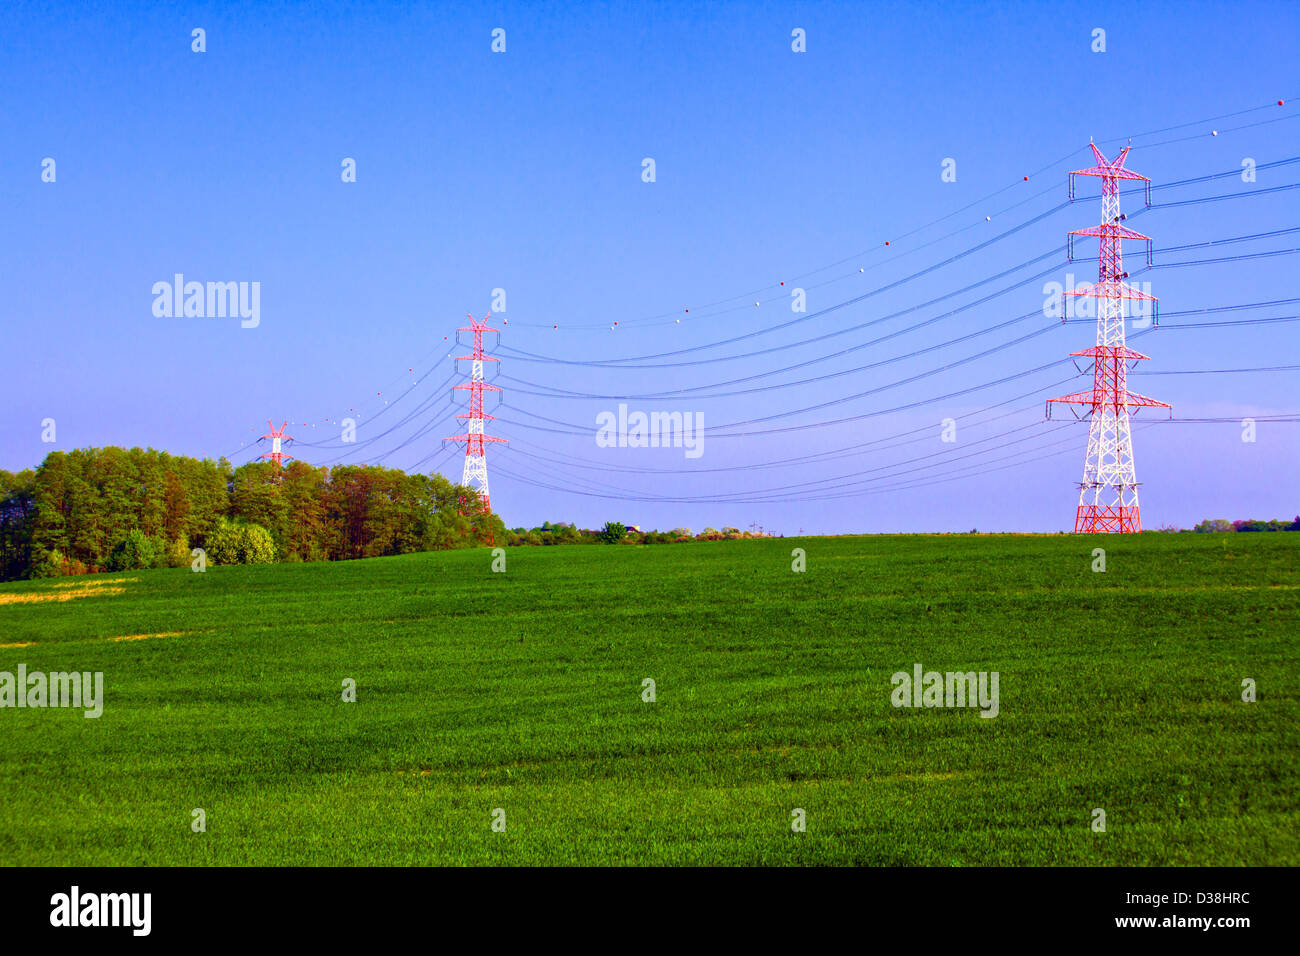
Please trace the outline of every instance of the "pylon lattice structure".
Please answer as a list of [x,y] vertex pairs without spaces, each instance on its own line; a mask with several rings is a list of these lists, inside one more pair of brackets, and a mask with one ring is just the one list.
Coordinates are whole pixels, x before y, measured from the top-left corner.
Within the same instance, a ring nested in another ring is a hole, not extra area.
[[285,454],[282,450],[282,440],[293,440],[292,436],[285,435],[285,430],[287,426],[287,421],[282,424],[279,429],[275,428],[269,419],[268,426],[270,430],[262,439],[272,439],[272,451],[261,455],[264,459],[269,458],[279,468],[283,466],[283,462],[287,460],[293,460],[293,456]]
[[1052,404],[1083,405],[1090,417],[1089,439],[1073,531],[1077,533],[1128,533],[1141,531],[1140,511],[1130,426],[1130,409],[1172,406],[1127,390],[1128,362],[1149,358],[1125,346],[1125,301],[1148,302],[1154,320],[1156,298],[1127,284],[1122,262],[1122,238],[1148,241],[1148,263],[1150,259],[1150,238],[1121,225],[1119,186],[1121,179],[1146,183],[1146,205],[1150,207],[1150,180],[1124,168],[1130,147],[1126,147],[1112,160],[1107,160],[1094,144],[1089,143],[1097,165],[1069,173],[1069,196],[1074,199],[1074,175],[1097,177],[1102,181],[1102,224],[1070,232],[1071,253],[1074,236],[1098,237],[1100,246],[1097,283],[1067,291],[1067,295],[1094,297],[1097,305],[1097,346],[1070,354],[1093,359],[1093,388],[1049,400],[1048,415]]
[[486,443],[507,441],[484,433],[484,422],[496,417],[485,414],[483,408],[483,391],[502,391],[499,387],[485,382],[483,376],[484,362],[500,360],[484,354],[482,340],[483,332],[498,332],[488,326],[490,314],[480,321],[470,315],[471,326],[457,330],[472,332],[474,337],[473,354],[457,358],[473,362],[470,383],[455,385],[454,389],[467,389],[470,393],[469,411],[456,417],[467,420],[466,434],[448,437],[444,441],[462,441],[466,443],[466,453],[461,484],[476,491],[479,499],[476,507],[462,500],[461,514],[490,514],[489,484],[485,450]]

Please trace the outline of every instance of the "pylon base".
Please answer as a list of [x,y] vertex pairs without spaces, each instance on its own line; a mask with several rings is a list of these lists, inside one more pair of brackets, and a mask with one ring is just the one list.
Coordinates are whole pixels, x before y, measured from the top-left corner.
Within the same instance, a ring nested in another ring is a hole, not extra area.
[[1139,506],[1107,506],[1085,505],[1078,507],[1076,516],[1075,533],[1136,533],[1141,531]]

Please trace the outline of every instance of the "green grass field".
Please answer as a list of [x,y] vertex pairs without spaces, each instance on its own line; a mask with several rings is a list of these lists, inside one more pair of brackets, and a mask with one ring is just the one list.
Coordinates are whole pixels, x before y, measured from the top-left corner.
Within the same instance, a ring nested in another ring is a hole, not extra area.
[[[152,571],[0,586],[0,671],[103,671],[106,703],[99,720],[72,710],[0,709],[0,862],[7,864],[1159,864],[1300,864],[1300,599],[1296,534],[1179,535],[1094,538],[1063,536],[889,536],[755,540],[640,547],[597,546],[511,549],[506,573],[492,573],[486,549],[339,563]],[[926,669],[1000,672],[1000,715],[988,720],[972,709],[894,709],[890,675],[920,662]],[[791,572],[792,548],[807,550],[807,572]],[[206,810],[207,832],[191,832],[191,809]],[[1243,678],[1258,682],[1258,702],[1241,701]],[[1106,548],[1107,573],[1091,571],[1095,546]],[[1092,808],[1106,810],[1106,833],[1092,832]],[[357,702],[342,701],[343,679],[356,680]],[[656,701],[642,701],[642,679],[656,681]],[[794,809],[806,811],[806,832],[791,831]],[[492,831],[493,808],[505,809],[505,832]]]

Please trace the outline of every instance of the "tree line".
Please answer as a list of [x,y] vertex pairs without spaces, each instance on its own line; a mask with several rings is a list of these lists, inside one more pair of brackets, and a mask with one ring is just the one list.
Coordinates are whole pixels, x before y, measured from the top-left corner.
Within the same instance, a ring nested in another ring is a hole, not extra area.
[[233,467],[228,461],[175,456],[151,449],[107,447],[51,453],[38,468],[14,473],[0,470],[0,580],[191,564],[193,548],[203,548],[209,563],[338,560],[475,546],[506,537],[505,527],[497,515],[460,515],[461,501],[474,500],[474,492],[437,475],[412,474],[377,466],[314,466],[294,460],[282,469],[264,461]]
[[533,529],[521,527],[509,529],[504,543],[513,546],[544,546],[578,544],[618,544],[641,545],[703,541],[729,540],[772,537],[772,535],[761,532],[747,532],[728,525],[720,530],[710,527],[697,534],[684,527],[677,527],[669,531],[643,530],[614,521],[605,522],[603,528],[596,530],[581,529],[572,523],[548,521]]
[[1196,525],[1192,530],[1199,533],[1300,531],[1300,514],[1292,521],[1281,519],[1262,520],[1256,519],[1230,521],[1226,519],[1207,519]]

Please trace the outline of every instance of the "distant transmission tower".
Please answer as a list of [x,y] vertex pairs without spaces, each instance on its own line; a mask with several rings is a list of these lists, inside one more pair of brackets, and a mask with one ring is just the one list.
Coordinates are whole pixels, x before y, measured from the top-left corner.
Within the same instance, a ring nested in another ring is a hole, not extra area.
[[285,454],[282,450],[282,440],[293,440],[292,436],[285,435],[286,422],[282,423],[279,429],[275,428],[270,420],[268,420],[269,433],[263,436],[262,439],[272,438],[272,451],[261,455],[260,458],[270,458],[278,468],[282,468],[284,460],[293,460],[293,456]]
[[502,438],[484,434],[484,421],[496,417],[483,412],[483,391],[502,391],[499,387],[483,381],[483,362],[488,361],[500,361],[483,353],[482,335],[486,331],[498,331],[487,326],[490,314],[482,320],[476,320],[470,315],[471,326],[457,331],[472,331],[474,336],[473,355],[458,357],[458,360],[472,360],[471,381],[467,384],[458,384],[453,388],[470,390],[469,413],[458,414],[458,418],[467,419],[467,433],[446,438],[445,441],[466,441],[466,454],[461,484],[476,491],[479,499],[476,507],[462,499],[460,512],[467,515],[490,513],[489,484],[484,444],[491,442],[505,442]]
[[1102,220],[1099,226],[1072,231],[1069,235],[1071,261],[1074,236],[1096,236],[1100,243],[1098,282],[1065,293],[1069,295],[1094,297],[1097,301],[1097,345],[1071,355],[1092,357],[1094,380],[1092,389],[1048,400],[1049,418],[1051,403],[1082,404],[1090,416],[1089,440],[1080,489],[1074,531],[1078,533],[1125,533],[1141,531],[1140,510],[1130,428],[1129,408],[1172,406],[1127,390],[1128,361],[1149,358],[1125,346],[1125,300],[1149,302],[1154,322],[1156,298],[1128,285],[1122,265],[1121,239],[1147,240],[1150,266],[1151,238],[1120,225],[1125,217],[1120,213],[1119,180],[1145,182],[1146,205],[1150,207],[1150,179],[1123,168],[1130,148],[1126,146],[1111,162],[1090,142],[1097,165],[1069,173],[1069,198],[1074,199],[1074,175],[1098,177],[1102,182]]

